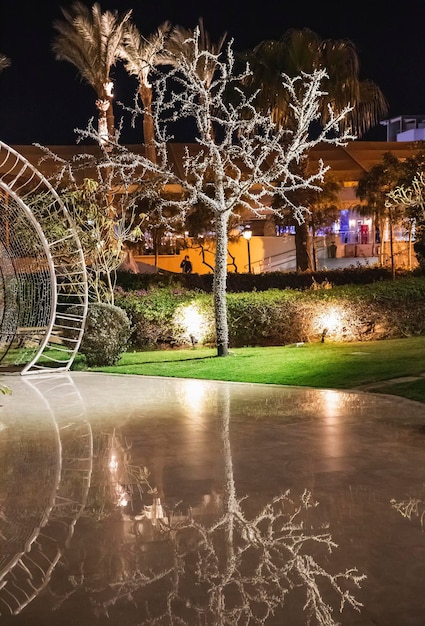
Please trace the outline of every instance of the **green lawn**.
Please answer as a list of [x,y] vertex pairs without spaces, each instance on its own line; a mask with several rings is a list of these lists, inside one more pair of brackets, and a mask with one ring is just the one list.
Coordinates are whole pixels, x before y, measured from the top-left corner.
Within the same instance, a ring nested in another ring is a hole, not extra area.
[[[217,358],[215,350],[202,348],[178,350],[131,352],[123,354],[117,365],[111,367],[93,368],[92,371],[139,375],[205,379],[315,387],[320,388],[351,389],[364,385],[378,384],[397,378],[425,375],[425,336],[409,338],[355,343],[317,343],[278,347],[241,348],[232,350],[227,358]],[[417,381],[372,387],[373,392],[392,393],[425,403],[425,376]],[[73,369],[84,369],[84,363],[77,358]]]

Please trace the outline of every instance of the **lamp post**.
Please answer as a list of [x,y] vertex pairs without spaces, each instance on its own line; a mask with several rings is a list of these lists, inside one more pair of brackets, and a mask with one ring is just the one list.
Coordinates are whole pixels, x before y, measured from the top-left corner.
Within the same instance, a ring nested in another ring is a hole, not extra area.
[[248,263],[248,272],[251,273],[251,266],[250,245],[250,240],[252,236],[252,231],[248,228],[244,230],[242,234],[245,239],[247,242]]

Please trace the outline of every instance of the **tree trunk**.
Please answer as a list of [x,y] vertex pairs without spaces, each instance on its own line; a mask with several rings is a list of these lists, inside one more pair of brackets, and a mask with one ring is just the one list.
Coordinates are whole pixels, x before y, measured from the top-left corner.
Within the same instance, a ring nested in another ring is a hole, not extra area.
[[107,95],[106,90],[96,101],[96,106],[98,110],[98,129],[99,139],[105,150],[109,151],[112,150],[112,145],[109,143],[115,139],[115,124],[112,100],[112,97]]
[[216,332],[217,356],[227,356],[228,352],[228,333],[227,310],[226,293],[227,271],[227,247],[228,243],[227,224],[230,213],[226,212],[217,212],[215,217],[216,229],[216,249],[214,275],[214,283],[213,290]]
[[297,271],[305,271],[312,270],[312,265],[309,250],[310,239],[308,223],[305,221],[299,225],[296,221],[295,228],[295,239],[296,261],[296,267]]
[[312,258],[312,270],[317,272],[318,268],[317,258],[316,237],[316,230],[314,218],[314,216],[312,213],[311,218],[311,222],[312,234],[311,238]]
[[389,218],[390,244],[390,248],[391,268],[392,280],[395,280],[395,265],[394,250],[393,229],[393,223],[391,211],[390,212]]
[[152,89],[142,83],[139,88],[139,94],[143,104],[143,136],[146,152],[146,156],[152,163],[156,163],[157,159],[156,150],[154,141],[155,137],[154,123],[152,115]]
[[107,121],[108,137],[111,141],[115,141],[115,119],[113,107],[113,98],[108,96],[109,106],[106,113],[107,117]]
[[158,250],[161,238],[159,231],[155,228],[153,231],[153,237],[154,257],[154,263],[156,268],[158,266],[158,262],[159,250]]
[[378,221],[380,237],[379,250],[378,262],[381,267],[384,265],[384,252],[385,254],[384,245],[384,240],[385,224],[384,220],[381,216]]

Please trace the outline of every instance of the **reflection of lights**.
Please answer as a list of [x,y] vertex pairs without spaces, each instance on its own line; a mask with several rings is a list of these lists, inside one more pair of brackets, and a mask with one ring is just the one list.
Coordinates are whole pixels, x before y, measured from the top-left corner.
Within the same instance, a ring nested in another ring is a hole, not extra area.
[[154,500],[152,505],[144,505],[144,514],[146,518],[152,520],[153,524],[158,519],[165,519],[165,514],[159,497],[154,499]]
[[320,395],[323,399],[325,418],[326,416],[328,424],[335,423],[335,418],[340,414],[339,411],[343,403],[341,399],[341,395],[339,392],[332,390],[323,390]]
[[202,410],[205,403],[205,383],[201,380],[192,379],[194,380],[185,380],[182,384],[181,390],[182,403],[184,407],[189,409],[196,417]]
[[116,496],[118,506],[124,508],[129,504],[130,500],[129,495],[123,486],[119,482],[117,476],[119,465],[118,457],[116,451],[112,448],[110,455],[108,464],[108,468],[112,477],[112,481]]
[[344,456],[345,452],[344,422],[341,419],[341,410],[344,406],[344,402],[345,394],[332,390],[322,390],[320,396],[322,401],[324,421],[324,427],[321,432],[322,448],[327,459],[327,467],[332,471],[339,471],[341,468],[341,460]]
[[109,470],[112,472],[116,472],[118,468],[118,461],[116,456],[112,451],[109,463]]
[[119,504],[120,507],[124,508],[128,505],[130,500],[129,499],[128,495],[125,491],[121,496],[121,497],[118,504]]

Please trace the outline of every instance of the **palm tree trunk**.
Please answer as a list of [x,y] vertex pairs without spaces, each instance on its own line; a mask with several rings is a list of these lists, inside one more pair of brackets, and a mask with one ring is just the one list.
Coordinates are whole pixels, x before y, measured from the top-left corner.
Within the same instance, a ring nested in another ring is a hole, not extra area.
[[214,283],[213,290],[216,332],[217,356],[227,356],[228,352],[228,333],[227,310],[226,293],[227,271],[227,250],[228,242],[227,225],[230,214],[229,210],[224,212],[217,212],[215,217],[216,233],[216,249],[214,275]]
[[109,106],[106,113],[107,121],[108,138],[113,141],[115,138],[115,118],[114,116],[112,98],[110,97],[108,98],[109,102]]
[[95,101],[98,111],[98,130],[99,140],[106,150],[110,151],[112,147],[109,142],[115,138],[115,123],[112,102],[112,98],[105,93]]
[[157,157],[154,139],[155,141],[155,134],[154,123],[152,113],[152,89],[141,83],[139,89],[139,94],[143,104],[143,135],[146,152],[146,156],[152,163],[156,163]]

